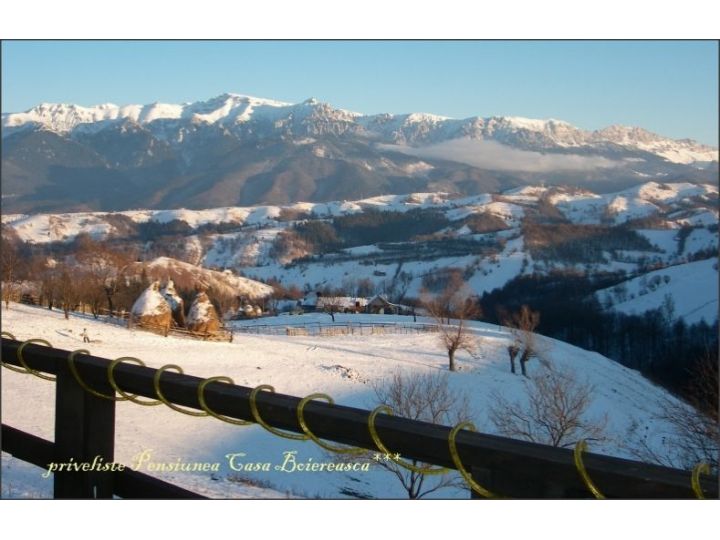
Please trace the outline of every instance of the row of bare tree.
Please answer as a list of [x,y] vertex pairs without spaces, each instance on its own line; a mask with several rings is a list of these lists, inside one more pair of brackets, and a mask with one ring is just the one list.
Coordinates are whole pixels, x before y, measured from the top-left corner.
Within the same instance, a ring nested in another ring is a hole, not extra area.
[[[482,318],[482,311],[478,299],[464,280],[461,273],[457,271],[448,273],[446,286],[440,291],[434,294],[425,289],[421,292],[421,304],[439,326],[441,346],[447,351],[450,371],[457,371],[455,355],[459,351],[464,351],[472,356],[476,355],[479,344],[479,339],[469,326],[469,321]],[[504,312],[503,317],[503,324],[509,328],[514,339],[507,348],[512,373],[516,373],[516,359],[519,360],[522,375],[527,376],[526,363],[540,353],[535,331],[540,321],[540,314],[523,305],[517,312]]]
[[128,310],[143,287],[142,280],[132,279],[126,274],[126,269],[135,259],[135,253],[114,250],[88,238],[79,240],[71,254],[55,254],[39,251],[34,253],[3,237],[2,259],[3,299],[7,308],[11,299],[18,296],[18,282],[26,281],[31,284],[31,297],[41,305],[45,305],[50,309],[61,308],[67,318],[71,311],[81,306],[97,317],[105,307],[111,312],[121,309]]
[[[540,322],[540,314],[523,304],[517,311],[500,313],[502,324],[508,327],[513,338],[507,348],[511,373],[516,373],[516,359],[524,376],[525,396],[516,400],[508,399],[499,388],[492,393],[488,418],[498,432],[506,436],[559,447],[572,447],[581,439],[599,442],[607,439],[608,414],[591,417],[588,413],[596,388],[576,373],[550,360],[543,344],[535,332]],[[642,460],[677,467],[691,467],[701,462],[708,463],[714,471],[718,471],[720,447],[720,424],[718,418],[718,366],[711,354],[694,369],[682,401],[669,397],[660,404],[659,420],[664,420],[671,430],[666,437],[673,439],[674,448],[662,456],[644,440],[630,433],[622,446]],[[482,312],[476,299],[459,273],[450,273],[446,286],[435,294],[423,290],[422,303],[440,327],[440,346],[448,353],[449,371],[457,371],[456,352],[463,350],[475,358],[487,343],[470,329],[469,320],[481,318]],[[396,377],[388,388],[376,390],[378,400],[392,407],[417,413],[429,407],[419,396],[428,395],[445,395],[436,388],[445,385],[447,381],[411,379],[411,384]],[[420,496],[423,483],[417,474],[411,474],[390,463],[384,466],[401,478],[410,498]],[[467,413],[466,400],[459,399],[465,406],[444,399],[457,421]],[[539,360],[539,367],[530,376],[526,366],[531,357]],[[440,417],[431,414],[424,417],[425,421],[438,422]],[[446,422],[450,417],[446,415],[441,418]]]

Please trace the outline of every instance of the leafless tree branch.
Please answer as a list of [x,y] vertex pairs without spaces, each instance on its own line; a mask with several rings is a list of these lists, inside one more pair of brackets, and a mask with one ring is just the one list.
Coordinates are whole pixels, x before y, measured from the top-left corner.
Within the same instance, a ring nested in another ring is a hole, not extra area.
[[588,382],[579,381],[573,372],[546,363],[532,378],[525,382],[527,392],[525,401],[510,401],[498,391],[493,392],[493,403],[489,411],[490,419],[500,433],[506,436],[559,447],[570,447],[575,445],[579,439],[604,440],[607,417],[592,419],[587,418],[586,412],[591,402],[593,387]]

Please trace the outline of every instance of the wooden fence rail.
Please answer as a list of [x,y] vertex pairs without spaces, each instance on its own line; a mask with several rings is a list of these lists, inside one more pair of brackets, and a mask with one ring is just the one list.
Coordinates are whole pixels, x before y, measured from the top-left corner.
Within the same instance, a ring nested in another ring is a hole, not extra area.
[[[143,473],[126,468],[122,471],[116,471],[112,476],[112,482],[113,494],[124,499],[202,499],[206,498],[193,492]],[[54,443],[3,424],[0,436],[2,443],[2,450],[22,460],[42,468],[46,468],[48,463],[58,462],[57,454]],[[91,492],[88,496],[84,492],[68,495],[72,498],[100,497],[100,493]],[[62,489],[62,480],[56,477],[54,482],[61,482],[57,488]],[[61,498],[61,494],[56,491],[55,498]]]
[[[23,358],[32,370],[57,375],[55,442],[51,443],[3,425],[2,450],[39,466],[70,458],[83,463],[97,454],[113,461],[115,402],[107,400],[99,407],[95,397],[81,389],[73,377],[68,378],[68,351],[28,343],[23,350]],[[572,451],[463,430],[458,433],[456,440],[458,454],[464,465],[483,486],[499,495],[516,498],[578,498],[591,496],[575,467]],[[690,472],[601,455],[586,453],[584,457],[585,468],[596,485],[608,498],[693,498]],[[377,433],[387,447],[405,458],[455,469],[448,443],[450,427],[379,414],[376,420]],[[124,497],[188,497],[197,495],[139,473],[91,473],[74,472],[68,475],[55,475],[55,497],[108,497],[113,494]],[[370,411],[311,400],[304,409],[306,425],[320,438],[372,450],[377,449],[367,428]],[[252,388],[211,381],[205,388],[205,399],[208,407],[220,414],[240,420],[254,421],[249,400]],[[260,391],[255,402],[260,415],[269,426],[302,434],[296,412],[302,398]],[[198,386],[205,379],[166,371],[162,377],[162,391],[168,402],[202,411],[198,398]],[[119,364],[114,371],[116,384],[125,392],[156,399],[153,379],[157,370],[130,364]],[[80,377],[92,388],[108,394],[108,367],[111,360],[87,355],[77,355],[74,360]],[[2,338],[2,358],[5,363],[22,366],[16,355],[21,342]],[[701,476],[701,486],[707,498],[718,498],[718,481]]]
[[222,326],[215,332],[198,332],[174,326],[163,326],[145,322],[134,322],[128,327],[147,331],[167,337],[168,335],[173,336],[185,337],[195,339],[206,341],[222,341],[233,342],[233,330],[226,327]]
[[278,335],[303,336],[307,335],[320,336],[347,335],[407,334],[431,333],[440,331],[436,324],[418,323],[408,324],[400,323],[372,323],[350,322],[339,322],[337,323],[305,323],[283,324],[268,324],[234,325],[230,328],[235,332],[240,333],[264,335]]

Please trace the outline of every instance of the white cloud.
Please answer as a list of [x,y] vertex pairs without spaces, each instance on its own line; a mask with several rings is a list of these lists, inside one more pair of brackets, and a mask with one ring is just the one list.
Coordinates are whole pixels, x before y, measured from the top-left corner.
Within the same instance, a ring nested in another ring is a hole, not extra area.
[[468,164],[479,168],[497,170],[533,172],[547,172],[563,170],[592,170],[600,168],[608,168],[620,166],[621,162],[598,156],[588,156],[565,154],[544,154],[540,152],[521,150],[493,141],[465,138],[461,138],[421,147],[382,144],[377,146],[381,149],[395,151],[422,158],[431,158],[449,160]]

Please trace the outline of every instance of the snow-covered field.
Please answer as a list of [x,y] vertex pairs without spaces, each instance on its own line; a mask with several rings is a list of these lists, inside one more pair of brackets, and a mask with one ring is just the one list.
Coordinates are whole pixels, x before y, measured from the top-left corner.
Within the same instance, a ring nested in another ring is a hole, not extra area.
[[[652,309],[662,308],[664,304],[672,306],[672,313],[667,314],[673,318],[682,319],[689,324],[697,323],[703,320],[710,325],[718,319],[718,259],[712,258],[704,260],[673,266],[650,272],[642,276],[631,279],[616,286],[601,290],[596,293],[601,303],[609,298],[613,300],[612,309],[627,314],[641,314]],[[671,304],[667,304],[667,299],[671,300]]]
[[[55,347],[71,350],[83,347],[80,331],[87,327],[92,343],[88,346],[93,354],[104,357],[136,356],[153,367],[176,362],[189,374],[205,377],[227,375],[240,385],[272,384],[281,393],[302,396],[315,392],[329,393],[339,404],[369,408],[375,407],[373,384],[385,382],[394,371],[447,373],[447,359],[434,334],[318,337],[264,336],[237,334],[233,343],[204,342],[175,337],[166,338],[78,316],[65,320],[60,312],[14,304],[2,313],[2,328],[22,340],[39,337],[50,341]],[[298,460],[330,461],[331,457],[313,443],[289,441],[267,433],[260,426],[236,427],[211,418],[193,418],[162,407],[144,407],[122,401],[117,404],[115,461],[131,464],[142,451],[151,451],[153,462],[220,462],[220,470],[214,473],[162,472],[150,473],[211,497],[239,498],[300,497],[342,498],[346,488],[378,498],[403,498],[403,491],[392,475],[376,467],[367,472],[264,472],[242,473],[253,481],[255,487],[232,481],[226,454],[245,452],[247,461],[282,463],[284,451],[296,450]],[[635,372],[597,354],[550,339],[540,338],[544,356],[557,365],[568,367],[595,386],[589,417],[609,414],[608,441],[593,446],[593,451],[631,458],[626,445],[632,442],[627,430],[633,426],[656,452],[669,452],[668,426],[656,418],[665,392]],[[526,393],[522,376],[511,374],[504,348],[511,336],[504,328],[476,322],[472,329],[481,340],[479,356],[459,355],[459,372],[448,374],[452,391],[468,393],[473,421],[481,431],[494,432],[485,412],[496,389],[505,396],[521,398]],[[2,375],[2,422],[52,441],[53,437],[54,384],[4,369]],[[51,480],[41,478],[44,471],[2,454],[3,497],[51,497]],[[336,315],[338,322],[345,320],[412,322],[412,317]],[[321,315],[278,318],[277,324],[315,321]],[[469,497],[467,490],[453,489],[436,492],[438,497]],[[528,364],[531,374],[539,365],[535,359]]]

